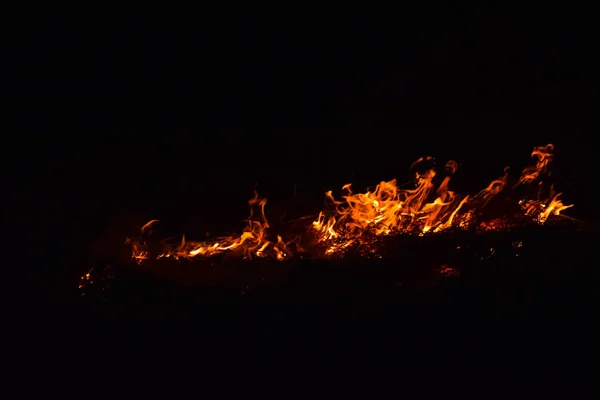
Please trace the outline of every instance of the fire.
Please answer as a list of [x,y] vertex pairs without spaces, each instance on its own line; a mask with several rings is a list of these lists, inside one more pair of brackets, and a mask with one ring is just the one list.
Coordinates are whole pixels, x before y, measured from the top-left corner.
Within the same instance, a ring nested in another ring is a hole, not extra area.
[[[348,183],[341,190],[346,191],[342,201],[335,200],[330,191],[325,196],[335,205],[332,215],[328,218],[322,212],[312,226],[319,237],[320,242],[330,244],[326,254],[335,254],[355,243],[370,243],[373,236],[396,234],[422,235],[436,233],[452,228],[457,229],[467,229],[473,226],[480,231],[499,230],[509,227],[507,221],[502,218],[478,222],[476,217],[490,201],[507,187],[509,167],[505,168],[503,176],[492,181],[488,186],[472,197],[468,195],[460,196],[449,188],[451,177],[456,172],[458,165],[455,161],[449,161],[445,168],[445,177],[436,189],[433,180],[437,172],[432,168],[414,174],[414,189],[402,189],[398,187],[395,180],[380,183],[372,192],[353,194]],[[524,169],[514,188],[538,182],[539,189],[537,198],[528,200],[522,199],[519,203],[525,216],[543,224],[551,216],[559,216],[560,212],[574,205],[564,205],[559,198],[562,193],[555,194],[552,185],[547,196],[543,195],[543,181],[539,180],[545,174],[552,159],[553,145],[535,147],[531,155],[536,160],[535,164]],[[431,157],[418,159],[410,168],[414,169],[425,161],[431,161]]]
[[[255,196],[249,200],[250,212],[245,229],[241,235],[224,237],[211,242],[186,241],[184,236],[179,244],[175,246],[164,244],[164,250],[155,258],[189,259],[201,256],[210,256],[229,251],[241,250],[245,258],[272,256],[278,260],[283,260],[291,254],[289,247],[297,242],[296,238],[287,243],[278,235],[276,241],[269,241],[266,234],[269,227],[264,211],[267,199],[261,198],[255,191]],[[151,256],[144,239],[139,242],[133,244],[133,257],[139,263]],[[159,220],[151,220],[142,227],[142,234],[149,232],[151,228]]]
[[[381,182],[374,189],[361,193],[353,193],[350,183],[343,186],[341,200],[336,199],[330,190],[325,194],[329,207],[321,212],[308,228],[304,238],[297,237],[287,242],[278,235],[272,238],[264,211],[267,200],[257,194],[249,201],[250,213],[245,229],[240,235],[224,237],[211,242],[198,242],[186,241],[185,237],[175,246],[163,243],[160,252],[151,258],[189,259],[229,252],[241,254],[244,258],[258,258],[265,257],[281,260],[288,259],[294,254],[307,252],[300,245],[307,242],[316,243],[316,248],[321,250],[312,252],[326,256],[342,255],[349,249],[356,246],[363,248],[363,253],[376,254],[377,250],[371,245],[380,237],[395,235],[430,235],[453,229],[458,230],[475,229],[479,231],[501,230],[509,227],[513,222],[507,216],[488,219],[482,217],[490,202],[501,193],[537,185],[537,194],[534,198],[523,197],[515,204],[520,213],[517,219],[522,222],[530,221],[542,224],[574,205],[565,205],[559,198],[562,193],[555,193],[553,185],[547,186],[543,181],[553,157],[554,145],[534,147],[531,157],[535,159],[535,164],[524,169],[515,185],[509,186],[509,168],[505,168],[502,176],[491,181],[489,185],[474,195],[461,195],[451,189],[450,183],[459,166],[457,162],[449,161],[441,172],[434,170],[432,157],[420,158],[411,165],[415,180],[411,188],[400,187],[395,179]],[[151,249],[144,238],[158,221],[153,219],[142,228],[142,239],[133,243],[133,258],[140,262],[151,257]]]
[[[447,175],[436,190],[433,180],[437,171],[429,169],[422,173],[415,172],[415,189],[400,189],[395,180],[380,183],[374,190],[356,194],[352,193],[350,183],[341,188],[345,193],[342,201],[337,201],[329,191],[326,195],[335,208],[334,215],[327,218],[323,212],[313,224],[314,230],[320,234],[320,240],[327,241],[336,239],[350,241],[359,240],[363,234],[386,235],[394,233],[423,234],[429,232],[438,232],[449,227],[454,223],[466,223],[468,218],[465,214],[458,218],[458,212],[468,200],[468,195],[462,198],[449,189],[450,176],[457,170],[457,163],[451,160],[446,166]],[[419,164],[428,159],[420,159],[413,163],[413,167]],[[431,202],[427,201],[434,192],[436,197]]]
[[[539,181],[539,187],[537,199],[521,200],[520,203],[526,215],[532,217],[542,224],[552,215],[558,216],[563,211],[573,206],[573,204],[565,206],[559,198],[563,193],[555,193],[554,185],[550,185],[548,193],[544,196],[544,191],[543,182]],[[531,155],[536,160],[536,164],[524,169],[520,179],[515,186],[518,186],[522,184],[533,183],[537,181],[542,173],[546,173],[548,166],[552,159],[554,147],[551,143],[546,146],[535,147]]]

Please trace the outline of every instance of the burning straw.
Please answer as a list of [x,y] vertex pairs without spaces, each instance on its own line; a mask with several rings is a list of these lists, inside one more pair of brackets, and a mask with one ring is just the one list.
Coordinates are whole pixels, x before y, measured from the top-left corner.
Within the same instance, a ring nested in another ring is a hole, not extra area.
[[[512,182],[506,167],[503,175],[491,181],[487,187],[472,195],[461,195],[451,190],[450,183],[459,166],[457,162],[449,161],[441,172],[431,167],[432,157],[421,158],[410,165],[415,178],[410,189],[402,189],[395,180],[380,183],[373,191],[354,193],[350,184],[342,186],[341,198],[336,198],[330,190],[325,195],[329,206],[306,224],[300,235],[287,235],[288,231],[272,232],[265,214],[266,199],[256,194],[249,200],[250,214],[242,234],[221,237],[211,241],[190,241],[184,237],[177,243],[151,240],[151,232],[160,221],[152,220],[143,226],[139,239],[126,239],[132,250],[132,257],[138,264],[150,259],[190,260],[225,255],[238,256],[245,259],[268,259],[282,261],[297,257],[308,258],[323,258],[342,257],[350,252],[373,258],[382,258],[382,243],[386,242],[385,238],[401,235],[416,237],[434,235],[455,230],[480,232],[499,231],[526,224],[544,224],[561,216],[561,212],[574,205],[564,205],[553,186],[545,183],[554,148],[552,144],[533,148],[531,156],[535,162],[523,170],[519,178]],[[497,202],[494,212],[492,205],[498,197],[512,201]],[[444,178],[437,183],[440,174]]]

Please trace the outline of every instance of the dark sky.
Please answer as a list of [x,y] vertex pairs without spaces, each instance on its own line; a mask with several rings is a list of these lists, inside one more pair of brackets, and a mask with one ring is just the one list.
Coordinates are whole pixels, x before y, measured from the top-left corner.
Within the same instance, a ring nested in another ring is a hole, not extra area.
[[390,21],[353,19],[333,22],[327,19],[300,22],[218,19],[209,23],[134,18],[103,24],[50,22],[13,25],[6,46],[10,55],[4,62],[9,85],[3,96],[8,106],[19,113],[20,129],[39,140],[85,147],[118,137],[128,139],[142,137],[151,142],[199,141],[221,137],[276,137],[282,147],[291,141],[289,131],[298,130],[302,137],[338,137],[347,128],[383,131],[389,129],[400,136],[401,128],[455,128],[465,121],[480,120],[512,124],[511,120],[554,122],[570,115],[585,114],[597,99],[597,71],[600,61],[592,35],[585,24],[569,21],[550,23],[514,17],[508,20],[503,14],[480,10],[446,15],[433,14]]
[[498,175],[506,164],[525,164],[532,146],[553,141],[563,156],[561,167],[569,188],[584,181],[578,172],[589,158],[589,143],[597,126],[599,52],[589,24],[560,12],[531,18],[522,13],[481,8],[470,10],[449,9],[394,15],[388,19],[344,19],[276,20],[265,18],[143,19],[64,22],[54,19],[9,23],[4,39],[2,106],[11,122],[2,150],[4,180],[11,185],[14,204],[33,211],[13,218],[20,221],[53,214],[55,223],[81,228],[83,219],[96,223],[121,210],[163,208],[183,198],[199,203],[209,191],[224,190],[222,197],[238,199],[243,209],[246,196],[257,181],[271,196],[279,190],[268,188],[299,183],[318,191],[351,180],[373,183],[398,176],[407,178],[410,162],[423,155],[457,159],[475,174]]

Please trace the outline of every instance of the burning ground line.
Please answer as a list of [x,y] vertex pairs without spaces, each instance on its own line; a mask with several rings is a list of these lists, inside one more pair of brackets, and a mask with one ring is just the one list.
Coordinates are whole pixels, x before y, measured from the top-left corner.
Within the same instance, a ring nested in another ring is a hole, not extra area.
[[[297,255],[313,257],[343,257],[351,248],[359,248],[363,256],[378,256],[378,238],[399,235],[419,236],[436,234],[451,230],[501,231],[519,224],[530,223],[544,224],[551,218],[560,217],[562,211],[573,206],[563,204],[553,186],[544,184],[553,155],[554,145],[536,146],[531,154],[536,163],[523,170],[520,177],[514,185],[509,185],[509,169],[505,168],[504,175],[494,180],[484,189],[472,196],[458,194],[450,189],[450,182],[458,167],[456,161],[449,161],[444,168],[444,178],[440,184],[434,183],[438,172],[431,165],[433,158],[427,156],[416,161],[411,165],[414,175],[414,188],[402,190],[394,180],[382,182],[372,191],[353,194],[350,183],[342,187],[342,200],[337,200],[330,191],[325,194],[330,207],[321,212],[303,234],[285,242],[279,234],[273,237],[269,234],[270,226],[265,214],[266,199],[256,195],[249,200],[250,214],[242,234],[223,237],[210,241],[187,241],[184,235],[176,246],[163,241],[157,251],[153,251],[148,237],[158,220],[153,220],[142,226],[140,238],[136,240],[128,239],[127,243],[132,246],[132,257],[138,264],[150,258],[193,259],[227,253],[238,254],[247,259],[267,258],[282,261]],[[502,194],[513,194],[522,188],[531,189],[535,184],[537,188],[536,196],[523,196],[516,202],[514,210],[508,209],[499,217],[486,219],[486,213],[492,208],[491,203]]]

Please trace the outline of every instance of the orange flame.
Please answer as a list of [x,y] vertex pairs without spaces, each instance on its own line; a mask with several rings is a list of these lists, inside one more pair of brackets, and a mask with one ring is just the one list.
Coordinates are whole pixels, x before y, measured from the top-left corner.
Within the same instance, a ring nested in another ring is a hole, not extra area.
[[[521,200],[520,204],[526,215],[532,217],[538,222],[543,224],[551,215],[558,216],[564,210],[574,206],[572,204],[565,206],[559,198],[562,193],[555,193],[554,189],[554,185],[551,185],[548,194],[544,196],[543,191],[543,182],[540,181],[537,199],[533,200]],[[545,146],[534,147],[531,157],[536,159],[536,165],[527,167],[523,171],[521,177],[515,186],[532,183],[538,180],[541,175],[547,172],[548,165],[552,160],[554,147],[551,143]]]
[[[334,214],[327,218],[322,211],[312,227],[319,237],[319,242],[329,244],[326,254],[335,254],[357,242],[362,244],[370,242],[373,236],[396,234],[416,234],[421,235],[440,232],[449,228],[465,229],[473,226],[475,213],[483,208],[507,186],[509,168],[507,166],[502,177],[494,180],[484,189],[474,196],[459,196],[449,189],[450,178],[456,171],[458,164],[451,160],[446,166],[446,176],[434,192],[433,179],[437,173],[431,168],[422,173],[415,173],[415,189],[400,189],[394,180],[382,182],[371,192],[352,194],[349,183],[342,188],[348,192],[343,197],[344,201],[336,201],[329,191],[325,196],[332,201],[335,206]],[[551,188],[549,197],[543,198],[538,195],[537,200],[522,200],[520,204],[526,216],[540,223],[544,223],[550,216],[558,216],[560,212],[572,206],[563,204]],[[536,164],[525,168],[516,186],[537,181],[545,174],[552,159],[553,144],[533,148],[532,157],[536,158]],[[475,226],[480,230],[499,230],[507,227],[507,221],[500,219],[489,221],[483,221]],[[418,159],[412,166],[413,168],[423,161],[430,161],[431,157]]]
[[[510,224],[506,218],[478,221],[478,217],[491,200],[508,187],[509,167],[505,168],[504,175],[490,182],[488,186],[473,196],[456,194],[450,187],[450,180],[459,167],[455,161],[449,161],[445,167],[444,177],[439,185],[434,184],[436,172],[432,167],[423,168],[434,158],[426,157],[417,160],[411,167],[414,171],[414,187],[410,189],[401,189],[394,180],[381,182],[374,190],[361,193],[352,193],[350,182],[342,187],[342,200],[336,200],[330,191],[325,193],[326,199],[332,206],[330,210],[321,211],[309,228],[309,233],[324,250],[325,256],[340,255],[354,245],[369,245],[375,237],[399,234],[422,235],[439,233],[450,228],[462,230],[472,228],[482,231],[506,229]],[[300,244],[302,237],[286,242],[278,235],[276,241],[268,239],[269,224],[264,212],[266,200],[256,195],[249,201],[250,213],[246,227],[241,235],[224,237],[212,242],[187,242],[184,236],[177,246],[164,245],[157,258],[189,259],[201,256],[209,256],[226,252],[239,252],[245,258],[267,257],[282,260],[289,259],[293,252],[304,252]],[[536,199],[523,199],[518,202],[525,219],[543,224],[551,217],[560,215],[562,211],[573,206],[563,204],[551,185],[547,195],[543,195],[543,180],[552,159],[553,144],[535,147],[531,155],[536,161],[535,165],[526,167],[512,189],[537,182],[540,188]],[[133,258],[140,262],[151,257],[145,239],[133,244]],[[142,235],[149,235],[156,220],[152,220],[142,227]]]
[[[279,260],[283,260],[291,254],[289,246],[297,242],[297,238],[289,242],[285,243],[279,235],[276,242],[269,241],[266,234],[269,224],[264,213],[266,198],[260,198],[255,191],[255,196],[249,200],[250,212],[246,227],[241,235],[224,237],[212,242],[206,242],[187,241],[183,235],[180,245],[174,246],[165,245],[163,250],[156,258],[190,259],[199,256],[209,256],[229,251],[240,250],[245,258],[272,256]],[[142,244],[133,244],[133,258],[140,262],[150,257],[149,252],[146,248],[146,243],[142,241]],[[153,224],[160,221],[152,220],[142,227],[142,233],[149,231]],[[259,214],[256,218],[257,209]]]

